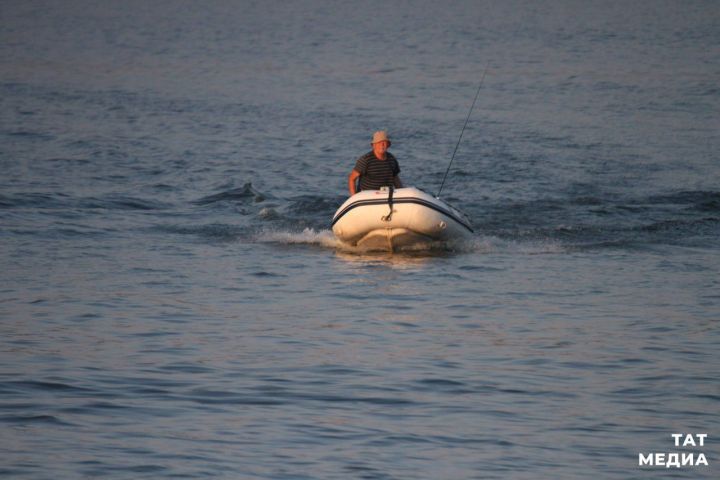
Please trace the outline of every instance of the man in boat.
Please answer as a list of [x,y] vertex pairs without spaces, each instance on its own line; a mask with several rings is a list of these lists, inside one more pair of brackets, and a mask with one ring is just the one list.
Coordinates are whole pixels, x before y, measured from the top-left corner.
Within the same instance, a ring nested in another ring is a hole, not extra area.
[[[385,131],[378,131],[374,133],[372,141],[372,150],[359,158],[356,163],[348,178],[348,187],[351,196],[361,190],[378,190],[382,187],[387,186],[392,186],[396,188],[402,188],[402,183],[399,176],[400,170],[399,164],[394,156],[387,151],[391,144],[389,137]],[[359,178],[359,188],[355,185]]]

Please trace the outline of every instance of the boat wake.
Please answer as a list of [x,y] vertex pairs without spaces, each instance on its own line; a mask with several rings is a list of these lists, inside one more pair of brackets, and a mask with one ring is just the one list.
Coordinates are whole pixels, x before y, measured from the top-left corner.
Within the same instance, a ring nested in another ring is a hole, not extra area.
[[[719,192],[692,192],[626,198],[578,197],[571,201],[556,199],[522,203],[496,202],[469,203],[471,217],[475,219],[474,233],[433,239],[427,236],[392,242],[390,250],[394,254],[437,256],[448,254],[502,254],[518,255],[563,254],[611,249],[654,249],[664,245],[703,246],[720,233]],[[388,250],[388,242],[351,246],[355,239],[349,237],[350,228],[341,222],[364,209],[378,209],[370,217],[384,216],[389,211],[385,197],[364,202],[361,207],[341,210],[345,216],[331,227],[329,220],[343,198],[309,194],[280,198],[258,191],[249,182],[238,188],[233,184],[223,185],[222,190],[185,205],[175,213],[171,205],[162,205],[162,217],[173,223],[155,226],[154,230],[164,233],[185,234],[202,242],[215,243],[242,242],[305,246],[363,255],[377,248]],[[0,195],[0,209],[26,208],[28,201],[39,202],[43,208],[57,208],[58,201],[64,206],[69,201],[66,197],[50,198],[12,197]],[[401,202],[406,199],[398,193],[395,197],[393,223],[402,221],[401,209],[408,207],[424,207]],[[152,205],[158,211],[160,204],[133,203],[133,208],[142,213]],[[100,205],[104,210],[127,204],[127,198]],[[450,219],[443,218],[430,226],[447,223],[449,232]],[[95,213],[96,203],[82,204]],[[398,224],[398,233],[410,224]],[[341,225],[343,232],[332,231]],[[351,225],[363,224],[359,220]]]
[[317,231],[311,228],[306,228],[301,232],[296,232],[277,230],[266,230],[256,235],[255,240],[260,243],[270,243],[290,245],[314,245],[329,248],[342,248],[342,243],[333,234],[330,230],[323,230]]

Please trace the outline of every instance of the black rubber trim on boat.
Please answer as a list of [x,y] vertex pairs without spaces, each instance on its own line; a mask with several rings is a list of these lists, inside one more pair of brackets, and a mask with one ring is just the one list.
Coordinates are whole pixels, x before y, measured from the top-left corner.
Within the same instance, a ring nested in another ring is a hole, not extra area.
[[[475,231],[466,223],[448,210],[430,202],[421,199],[411,198],[395,198],[393,201],[394,204],[405,203],[411,203],[418,204],[439,212],[447,216],[464,227],[472,233]],[[336,216],[333,220],[331,226],[334,226],[346,213],[355,208],[368,205],[382,205],[387,204],[387,199],[379,199],[375,200],[360,200],[349,205],[339,213]]]

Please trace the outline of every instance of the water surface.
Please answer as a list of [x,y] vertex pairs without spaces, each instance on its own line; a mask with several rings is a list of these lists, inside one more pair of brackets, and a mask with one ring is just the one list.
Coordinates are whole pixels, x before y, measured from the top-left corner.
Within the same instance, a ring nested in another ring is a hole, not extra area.
[[[0,8],[0,474],[8,478],[373,478],[377,479],[558,478],[713,478],[717,477],[720,393],[718,359],[720,192],[718,188],[720,41],[720,10],[714,2],[453,2],[333,3],[317,2],[62,2],[29,1]],[[346,175],[377,129],[389,130],[405,184],[436,192],[483,71],[488,71],[442,197],[470,214],[477,235],[466,243],[442,249],[388,254],[349,251],[334,241],[328,222],[346,196]],[[673,469],[638,467],[638,453],[675,451],[671,432],[708,433],[704,452],[710,467]]]

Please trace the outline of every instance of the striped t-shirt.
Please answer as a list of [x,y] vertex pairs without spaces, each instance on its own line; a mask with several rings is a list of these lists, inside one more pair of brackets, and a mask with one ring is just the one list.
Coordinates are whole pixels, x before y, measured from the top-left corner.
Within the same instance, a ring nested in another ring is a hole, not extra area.
[[360,175],[360,190],[378,190],[384,186],[390,186],[394,185],[394,177],[400,173],[399,165],[395,157],[390,153],[386,151],[386,160],[381,160],[376,157],[372,150],[358,159],[354,168]]

